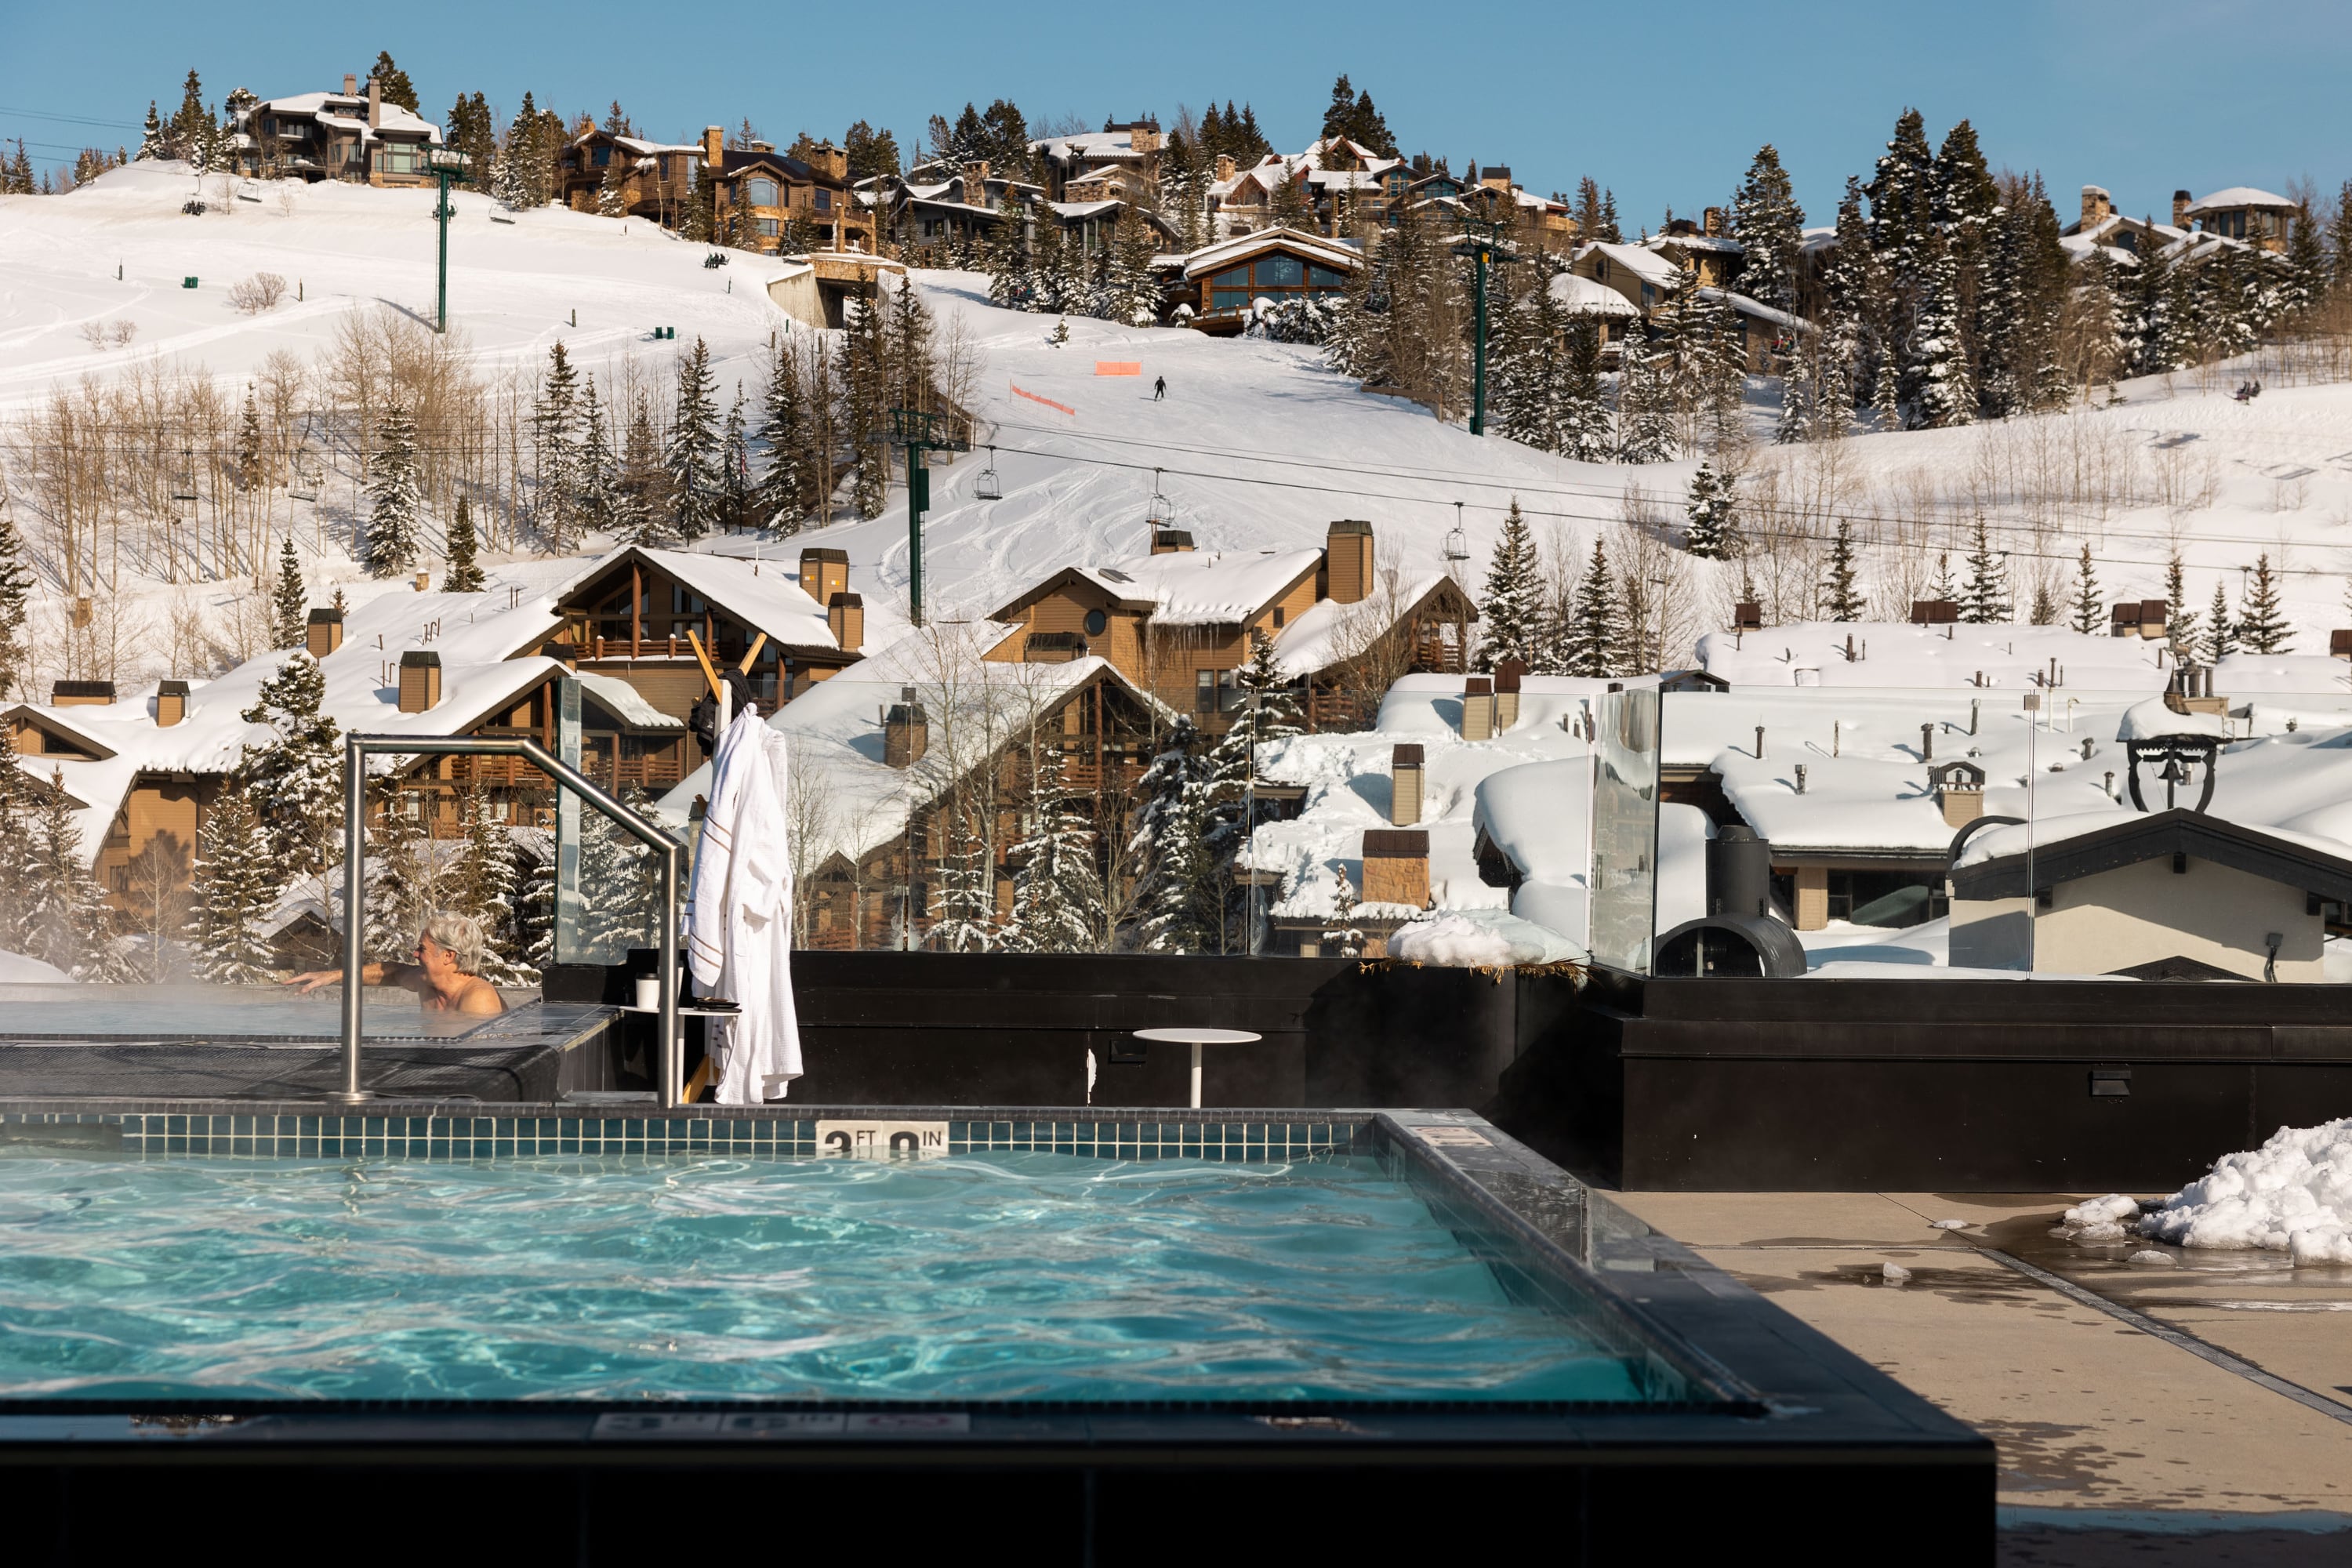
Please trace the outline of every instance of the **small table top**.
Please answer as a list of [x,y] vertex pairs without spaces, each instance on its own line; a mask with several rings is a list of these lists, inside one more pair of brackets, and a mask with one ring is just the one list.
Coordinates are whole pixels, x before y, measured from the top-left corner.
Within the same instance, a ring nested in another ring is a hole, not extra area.
[[[681,1005],[677,1011],[680,1016],[710,1016],[730,1017],[740,1016],[740,1008],[712,1009]],[[619,1009],[625,1012],[650,1015],[660,1013],[660,1007],[644,1007],[630,1004],[621,1004]]]
[[1206,1045],[1255,1043],[1262,1040],[1263,1036],[1253,1032],[1217,1028],[1192,1027],[1161,1027],[1132,1031],[1135,1037],[1144,1040]]

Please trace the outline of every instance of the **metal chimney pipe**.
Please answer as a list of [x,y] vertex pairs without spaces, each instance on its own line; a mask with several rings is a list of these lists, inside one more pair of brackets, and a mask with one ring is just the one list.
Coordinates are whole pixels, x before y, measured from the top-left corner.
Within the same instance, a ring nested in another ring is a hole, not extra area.
[[1761,761],[1766,758],[1765,730],[1764,726],[1756,726],[1755,731],[1755,749],[1754,753],[1757,760]]
[[1933,742],[1934,724],[1930,722],[1920,725],[1921,742],[1921,756],[1923,761],[1933,761]]
[[1801,795],[1806,793],[1808,772],[1806,764],[1798,764],[1795,768],[1795,793]]

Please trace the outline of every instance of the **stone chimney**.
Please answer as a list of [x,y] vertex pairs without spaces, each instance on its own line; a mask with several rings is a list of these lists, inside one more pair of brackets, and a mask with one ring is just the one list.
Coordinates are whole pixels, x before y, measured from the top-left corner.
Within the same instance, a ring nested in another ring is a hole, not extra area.
[[1509,166],[1490,166],[1482,172],[1478,183],[1480,187],[1507,194],[1512,187],[1512,174]]
[[[991,174],[991,162],[985,159],[973,159],[966,162],[963,167],[963,177],[966,183],[964,200],[969,205],[982,205],[985,199],[985,184]],[[975,185],[980,200],[975,202]]]
[[305,638],[305,649],[312,658],[322,658],[341,647],[343,639],[343,614],[339,608],[313,608],[308,614]]
[[1493,680],[1488,677],[1473,676],[1466,679],[1461,710],[1460,731],[1465,742],[1480,742],[1491,739],[1495,731],[1495,700]]
[[800,585],[803,593],[819,605],[830,606],[835,595],[848,593],[848,563],[845,550],[812,547],[802,551],[800,564]]
[[829,630],[842,651],[857,654],[863,647],[863,607],[861,595],[845,591],[833,594],[827,602],[827,616]]
[[111,704],[116,699],[114,683],[109,680],[61,680],[53,683],[50,706],[60,707]]
[[2171,223],[2174,227],[2186,229],[2190,226],[2188,210],[2193,200],[2191,193],[2186,190],[2177,190],[2173,193]]
[[414,574],[413,584],[415,591],[422,593],[429,590],[431,580],[429,571],[420,570]]
[[1508,731],[1518,721],[1521,681],[1527,671],[1526,664],[1515,657],[1503,660],[1496,668],[1494,678],[1494,727],[1496,733]]
[[704,168],[716,169],[723,163],[724,132],[720,126],[707,126],[702,133],[701,143],[701,161]]
[[178,679],[164,679],[159,685],[156,704],[156,723],[159,728],[176,726],[184,720],[189,689],[186,681]]
[[401,654],[398,674],[398,710],[404,713],[425,712],[437,706],[442,695],[442,668],[438,654],[435,651],[411,649]]
[[884,761],[887,766],[903,770],[922,759],[928,749],[928,720],[913,687],[902,688],[902,701],[887,709],[884,717]]
[[847,155],[845,150],[829,142],[819,144],[811,150],[807,160],[811,165],[836,181],[845,182],[847,178]]
[[381,81],[371,75],[367,88],[367,105],[368,123],[371,129],[380,129],[382,121]]
[[1229,182],[1236,176],[1236,166],[1234,159],[1230,155],[1221,154],[1215,158],[1213,178],[1219,182]]
[[1330,522],[1327,534],[1325,596],[1339,604],[1357,604],[1368,596],[1373,586],[1374,552],[1372,525],[1366,521],[1342,520]]
[[2086,184],[2081,188],[2080,224],[2086,230],[2112,216],[2115,210],[2109,192],[2101,186]]
[[1391,823],[1399,827],[1413,826],[1421,821],[1423,799],[1424,764],[1424,748],[1419,743],[1398,743],[1393,747],[1391,765],[1391,802],[1389,815]]
[[1718,206],[1706,206],[1703,212],[1702,232],[1707,237],[1722,237],[1725,227],[1725,208]]
[[1362,846],[1361,900],[1366,904],[1402,905],[1415,910],[1427,909],[1430,900],[1428,835],[1424,829],[1365,829]]
[[1139,155],[1150,156],[1157,153],[1160,146],[1160,132],[1156,126],[1139,121],[1129,127],[1130,144],[1133,152]]
[[343,77],[342,94],[348,97],[356,95],[357,91],[358,77],[353,74],[348,73]]
[[1150,552],[1153,555],[1175,552],[1188,552],[1195,550],[1194,542],[1189,531],[1161,528],[1155,528],[1152,532]]

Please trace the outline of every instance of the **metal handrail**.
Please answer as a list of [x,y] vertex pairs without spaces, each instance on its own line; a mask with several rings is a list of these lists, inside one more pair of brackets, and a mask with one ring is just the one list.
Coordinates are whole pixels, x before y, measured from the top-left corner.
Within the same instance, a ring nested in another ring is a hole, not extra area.
[[434,738],[352,733],[346,737],[346,815],[344,973],[341,1048],[342,1086],[327,1098],[340,1103],[357,1103],[375,1098],[360,1085],[363,937],[364,758],[370,754],[504,755],[522,757],[591,805],[660,856],[663,917],[659,935],[659,1104],[667,1109],[683,1101],[683,1076],[678,1022],[678,911],[681,846],[598,785],[530,740],[477,737]]

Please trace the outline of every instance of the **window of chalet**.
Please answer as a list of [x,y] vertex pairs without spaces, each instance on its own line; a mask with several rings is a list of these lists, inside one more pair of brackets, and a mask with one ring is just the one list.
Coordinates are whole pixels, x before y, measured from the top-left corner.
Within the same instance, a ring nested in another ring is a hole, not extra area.
[[828,189],[818,188],[814,191],[814,205],[817,211],[830,211],[832,206],[832,194]]
[[754,177],[745,183],[747,205],[757,206],[772,206],[777,205],[777,184],[772,180]]
[[758,231],[762,237],[774,237],[779,236],[781,231],[780,221],[774,218],[761,218],[758,221]]
[[1234,711],[1239,705],[1240,693],[1235,684],[1236,672],[1232,669],[1196,669],[1195,710],[1202,713]]
[[610,163],[612,149],[607,146],[600,145],[593,149],[592,157],[593,165],[598,168],[607,167]]

